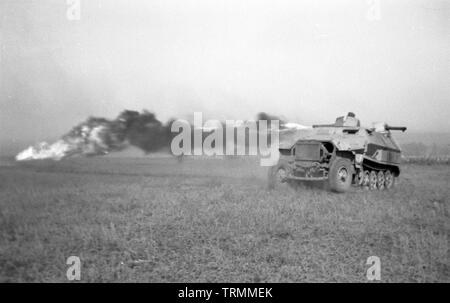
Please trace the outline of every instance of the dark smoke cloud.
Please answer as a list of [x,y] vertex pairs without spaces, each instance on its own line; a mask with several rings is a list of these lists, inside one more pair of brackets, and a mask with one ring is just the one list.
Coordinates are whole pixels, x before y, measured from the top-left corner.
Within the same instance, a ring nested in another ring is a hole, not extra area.
[[118,125],[116,129],[121,132],[120,137],[128,141],[128,143],[137,147],[148,153],[160,150],[164,148],[169,148],[172,136],[170,129],[172,121],[170,121],[166,124],[164,124],[156,118],[155,114],[146,110],[140,113],[136,111],[124,110],[113,123]]
[[258,112],[256,119],[258,127],[258,131],[259,129],[259,125],[260,121],[266,121],[268,127],[270,128],[271,126],[271,121],[278,120],[281,127],[282,126],[285,124],[285,121],[278,116],[269,114],[265,112],[260,112],[259,114]]

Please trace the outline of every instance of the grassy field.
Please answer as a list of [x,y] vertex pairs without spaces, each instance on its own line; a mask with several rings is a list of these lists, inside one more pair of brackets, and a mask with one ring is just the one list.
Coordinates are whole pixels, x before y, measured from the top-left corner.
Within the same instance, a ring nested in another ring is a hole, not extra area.
[[256,159],[186,159],[181,164],[172,158],[76,158],[58,162],[0,163],[0,281],[25,281],[66,282],[66,259],[73,254],[81,259],[81,280],[103,282],[117,281],[168,282],[366,282],[367,257],[378,256],[381,260],[381,282],[416,282],[435,281],[450,282],[449,238],[450,232],[449,198],[450,194],[450,166],[406,164],[396,188],[388,192],[371,192],[357,189],[345,194],[336,194],[317,188],[300,187],[296,189],[267,191],[266,186],[267,169],[259,166]]

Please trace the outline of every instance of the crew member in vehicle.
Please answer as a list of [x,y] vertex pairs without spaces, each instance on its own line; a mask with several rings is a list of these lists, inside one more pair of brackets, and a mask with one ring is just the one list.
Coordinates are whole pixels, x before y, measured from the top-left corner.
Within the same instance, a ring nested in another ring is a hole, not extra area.
[[359,118],[358,120],[353,112],[347,112],[349,113],[345,116],[342,116],[337,118],[335,124],[337,126],[343,126],[356,127],[360,127],[360,123]]

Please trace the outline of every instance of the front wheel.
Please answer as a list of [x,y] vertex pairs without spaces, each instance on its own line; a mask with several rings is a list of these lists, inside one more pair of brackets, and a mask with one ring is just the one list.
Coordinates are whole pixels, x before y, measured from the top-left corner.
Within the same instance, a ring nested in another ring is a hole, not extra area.
[[353,171],[354,171],[352,162],[348,159],[342,158],[337,158],[332,164],[330,169],[328,179],[329,177],[329,184],[332,191],[339,192],[344,192],[348,191],[351,185],[353,177]]

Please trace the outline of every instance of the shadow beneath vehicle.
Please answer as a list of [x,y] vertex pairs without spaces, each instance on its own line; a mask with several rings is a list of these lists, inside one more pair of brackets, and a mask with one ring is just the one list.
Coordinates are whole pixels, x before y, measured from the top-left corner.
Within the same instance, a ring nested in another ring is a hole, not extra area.
[[296,189],[297,190],[302,190],[315,189],[324,190],[328,191],[329,189],[328,182],[324,181],[292,181],[292,187]]

